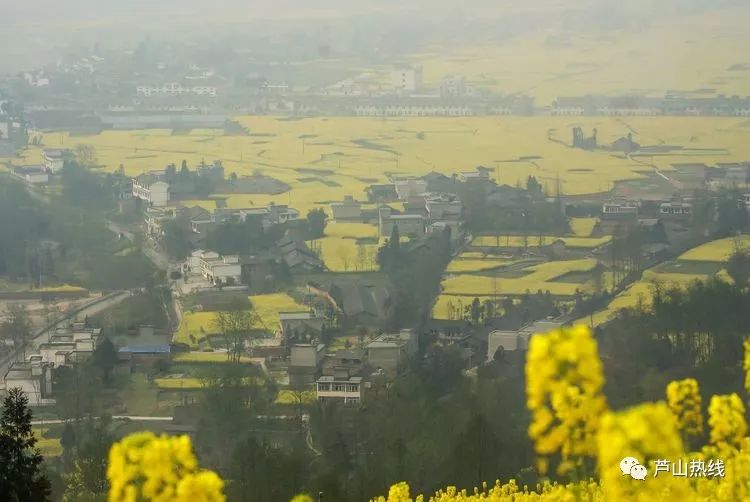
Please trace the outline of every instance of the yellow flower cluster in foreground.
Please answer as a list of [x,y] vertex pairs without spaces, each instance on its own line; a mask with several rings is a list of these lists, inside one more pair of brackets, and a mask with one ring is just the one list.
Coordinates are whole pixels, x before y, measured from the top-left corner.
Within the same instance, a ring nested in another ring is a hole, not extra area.
[[150,432],[141,432],[129,436],[114,444],[110,450],[107,477],[110,483],[108,498],[109,502],[133,502],[147,500],[158,502],[176,501],[183,502],[217,502],[226,500],[223,494],[223,481],[212,471],[200,470],[192,450],[191,442],[189,436],[169,437],[164,435],[159,437]]
[[597,354],[597,346],[586,327],[579,326],[575,328],[555,331],[543,336],[536,336],[531,339],[526,367],[527,395],[527,404],[531,414],[529,433],[541,458],[539,463],[540,471],[546,471],[547,457],[560,452],[562,459],[557,470],[561,475],[579,466],[585,457],[593,457],[596,450],[595,440],[600,418],[608,406],[602,392],[604,381],[602,364]]
[[703,430],[703,422],[701,400],[698,383],[695,379],[688,378],[683,380],[670,382],[666,389],[667,401],[670,409],[677,419],[677,424],[679,429],[688,435],[695,436],[702,434]]
[[[373,502],[472,502],[591,501],[723,501],[750,500],[750,437],[746,437],[745,407],[737,394],[712,397],[708,409],[710,433],[710,443],[697,452],[688,452],[682,435],[700,435],[703,425],[699,383],[691,379],[670,383],[666,390],[667,402],[646,403],[618,412],[609,411],[601,393],[604,380],[595,342],[586,328],[576,327],[534,337],[530,345],[526,368],[528,405],[532,413],[532,422],[529,432],[538,455],[545,460],[557,456],[561,458],[562,472],[573,466],[576,475],[582,474],[583,457],[596,457],[598,480],[592,479],[564,484],[546,481],[532,488],[518,486],[513,480],[470,491],[449,487],[429,497],[411,496],[408,484],[402,482],[391,487],[387,497],[379,497]],[[639,464],[640,480],[624,472],[621,463],[625,457],[633,457]],[[746,342],[744,368],[750,374],[750,342]],[[593,415],[582,414],[579,409],[586,410]],[[750,391],[750,377],[745,385]]]

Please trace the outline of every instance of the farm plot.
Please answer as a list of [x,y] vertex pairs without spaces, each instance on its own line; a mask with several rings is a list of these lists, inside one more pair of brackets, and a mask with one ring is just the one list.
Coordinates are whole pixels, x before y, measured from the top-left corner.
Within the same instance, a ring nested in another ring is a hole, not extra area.
[[572,272],[589,272],[595,268],[597,263],[596,259],[582,259],[580,260],[554,261],[511,270],[505,273],[500,269],[494,278],[491,274],[484,275],[474,274],[453,274],[447,275],[442,284],[444,294],[462,296],[485,296],[494,295],[495,291],[502,295],[521,295],[528,292],[547,291],[556,296],[572,296],[579,290],[586,291],[591,289],[592,285],[587,281],[578,283],[572,282],[561,282],[556,279]]

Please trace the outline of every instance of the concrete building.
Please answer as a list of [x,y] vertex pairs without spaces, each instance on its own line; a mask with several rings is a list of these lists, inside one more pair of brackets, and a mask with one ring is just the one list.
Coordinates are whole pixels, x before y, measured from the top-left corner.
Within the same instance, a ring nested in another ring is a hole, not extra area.
[[410,178],[405,180],[396,180],[394,183],[395,190],[399,199],[402,200],[408,200],[410,197],[422,195],[427,189],[427,183],[425,180],[416,178]]
[[334,202],[330,204],[332,214],[334,221],[347,220],[360,220],[362,216],[361,204],[357,201],[354,200],[352,196],[345,196],[344,201],[342,202]]
[[5,389],[20,388],[28,398],[30,406],[46,406],[55,404],[55,400],[51,397],[52,393],[52,364],[43,362],[41,356],[37,355],[29,356],[28,361],[12,363],[4,378]]
[[689,217],[692,213],[692,203],[681,201],[662,202],[659,207],[659,215],[663,217],[669,217],[682,218]]
[[636,203],[623,201],[624,202],[606,202],[602,204],[601,219],[636,219],[638,215],[639,209]]
[[43,154],[43,161],[45,167],[49,173],[55,174],[62,170],[65,159],[71,156],[71,152],[66,149],[44,149]]
[[377,337],[366,345],[367,359],[370,366],[376,369],[380,369],[389,377],[394,377],[399,373],[407,362],[409,358],[416,354],[418,347],[417,334],[409,328],[393,334],[384,334]]
[[13,169],[13,175],[30,185],[43,185],[49,183],[49,174],[44,166],[38,165],[40,166],[27,166],[17,167]]
[[217,285],[225,285],[240,284],[241,280],[241,264],[237,255],[230,255],[222,256],[218,253],[211,251],[204,251],[197,257],[191,255],[191,260],[196,257],[199,267],[200,273],[210,284]]
[[291,347],[290,362],[288,369],[289,380],[291,385],[302,385],[314,383],[317,379],[320,369],[321,363],[325,354],[325,346],[321,344],[314,345],[310,344],[296,344]]
[[91,357],[98,344],[101,339],[101,328],[87,328],[81,323],[74,323],[71,327],[63,328],[59,328],[49,337],[49,341],[39,345],[38,352],[43,362],[52,364],[56,367],[85,361]]
[[132,188],[133,192],[133,196],[145,201],[151,206],[156,207],[164,207],[168,204],[170,196],[169,184],[160,180],[151,174],[143,174],[133,178]]
[[378,221],[379,235],[381,238],[386,237],[390,237],[394,227],[398,226],[399,236],[413,236],[418,237],[424,235],[425,231],[425,218],[420,214],[392,214],[392,210],[388,207],[383,207],[378,210]]
[[324,319],[309,311],[302,311],[298,312],[279,312],[280,324],[280,333],[283,339],[290,340],[300,337],[305,337],[316,338],[320,336],[324,325]]
[[186,95],[216,97],[217,93],[217,86],[213,85],[208,85],[204,83],[191,83],[168,82],[160,84],[142,84],[136,86],[136,92],[137,96],[144,97],[169,96],[179,96]]
[[318,401],[339,401],[346,405],[356,405],[361,403],[363,395],[363,378],[358,376],[332,376],[325,375],[318,378],[316,385],[316,396]]
[[402,66],[394,68],[391,72],[391,82],[394,89],[398,92],[414,92],[420,90],[422,86],[422,75],[423,71],[421,65],[413,65],[411,66]]
[[487,341],[487,361],[490,362],[494,359],[496,352],[502,347],[504,351],[511,352],[528,349],[530,339],[534,334],[538,334],[542,335],[566,325],[564,321],[552,319],[542,319],[526,325],[518,330],[496,330],[489,333]]

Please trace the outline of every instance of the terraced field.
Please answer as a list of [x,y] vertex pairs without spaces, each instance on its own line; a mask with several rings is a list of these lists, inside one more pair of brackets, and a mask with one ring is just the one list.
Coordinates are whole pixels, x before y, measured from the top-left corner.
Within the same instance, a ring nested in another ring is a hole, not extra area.
[[568,247],[582,249],[592,249],[607,243],[611,240],[611,236],[593,237],[572,237],[542,236],[542,237],[530,235],[525,237],[516,235],[505,236],[501,235],[499,236],[479,236],[474,238],[471,245],[477,247],[523,247],[525,242],[526,247],[539,247],[541,241],[541,246],[549,245],[557,240],[561,240]]
[[[263,329],[268,332],[275,332],[279,325],[279,312],[292,311],[303,311],[308,310],[306,306],[298,303],[286,293],[275,293],[273,294],[255,295],[248,297],[252,303],[254,312],[258,314],[260,321],[259,329]],[[215,333],[216,329],[214,324],[216,316],[215,312],[188,311],[184,313],[182,322],[175,334],[173,340],[174,342],[183,343],[196,347],[199,341],[208,334]]]
[[736,237],[714,240],[691,249],[679,256],[677,260],[666,262],[644,272],[642,279],[630,286],[613,300],[606,309],[594,314],[593,321],[595,325],[605,322],[613,317],[619,309],[633,307],[640,301],[647,306],[650,302],[653,285],[657,282],[666,285],[681,285],[685,286],[696,281],[703,281],[714,276],[726,281],[732,281],[723,268],[724,264],[737,247],[747,249],[750,245],[750,235],[743,235]]
[[555,280],[573,272],[590,272],[596,265],[597,261],[593,259],[555,261],[521,267],[508,267],[507,271],[499,269],[496,274],[496,278],[489,274],[485,275],[475,274],[447,274],[442,283],[443,294],[448,295],[473,297],[494,295],[496,285],[499,295],[521,295],[527,292],[534,293],[538,290],[547,291],[556,296],[573,296],[577,290],[587,291],[590,287],[587,280],[581,283],[569,282],[562,282]]

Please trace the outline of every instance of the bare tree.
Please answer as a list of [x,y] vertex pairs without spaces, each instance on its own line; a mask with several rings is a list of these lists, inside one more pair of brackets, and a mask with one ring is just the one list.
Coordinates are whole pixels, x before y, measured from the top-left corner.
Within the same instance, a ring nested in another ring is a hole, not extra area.
[[97,162],[96,150],[93,146],[86,144],[77,144],[75,148],[75,158],[79,165],[86,167],[95,167]]
[[228,358],[233,362],[239,362],[245,347],[246,342],[252,338],[252,332],[254,327],[260,325],[260,320],[258,314],[251,309],[247,309],[244,305],[234,304],[229,310],[217,312],[214,321],[214,327],[223,335],[226,342],[228,353]]

